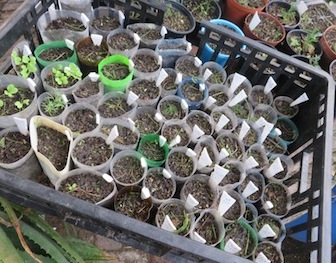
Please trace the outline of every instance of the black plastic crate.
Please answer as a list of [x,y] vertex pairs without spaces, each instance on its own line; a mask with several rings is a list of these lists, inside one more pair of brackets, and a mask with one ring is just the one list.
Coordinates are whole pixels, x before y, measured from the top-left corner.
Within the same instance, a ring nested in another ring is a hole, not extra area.
[[[205,29],[199,33],[200,41],[199,54],[207,41],[217,45],[213,58],[218,54],[220,48],[224,47],[231,52],[226,68],[228,73],[239,72],[251,80],[252,84],[265,84],[269,76],[273,77],[278,84],[274,91],[275,95],[284,95],[296,98],[304,92],[308,95],[309,101],[301,105],[299,113],[294,120],[299,129],[300,137],[288,150],[296,165],[296,174],[285,182],[293,192],[293,207],[284,220],[290,221],[298,215],[306,212],[308,216],[307,222],[287,230],[287,234],[299,232],[303,230],[307,230],[307,239],[306,250],[311,253],[310,262],[331,262],[331,188],[332,142],[334,99],[334,82],[326,72],[317,70],[309,65],[245,37],[241,37],[222,27],[203,21],[200,26]],[[33,208],[48,214],[57,216],[66,221],[153,254],[175,262],[249,262],[249,261],[226,253],[215,248],[207,246],[124,216],[108,209],[93,205],[66,195],[39,184],[0,170],[0,195],[24,206]],[[13,19],[4,26],[0,32],[0,73],[7,73],[10,69],[10,60],[8,53],[16,41],[23,38],[31,41],[33,49],[40,40],[34,24],[37,20],[55,1],[51,0],[35,0],[22,6]],[[112,5],[116,2],[129,3],[129,0],[99,1],[94,0],[93,5]],[[145,7],[154,1],[140,1]],[[228,37],[237,43],[233,45],[226,41]],[[212,37],[213,33],[219,34],[220,40]],[[143,10],[151,10],[156,9],[148,6]],[[261,52],[268,56],[260,56]]]

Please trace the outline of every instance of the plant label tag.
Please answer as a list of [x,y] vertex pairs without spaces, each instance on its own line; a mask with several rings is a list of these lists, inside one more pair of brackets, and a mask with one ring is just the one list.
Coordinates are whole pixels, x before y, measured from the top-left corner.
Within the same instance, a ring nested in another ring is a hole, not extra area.
[[187,44],[187,48],[186,49],[187,53],[191,53],[190,52],[192,49],[192,45],[189,41]]
[[147,163],[145,158],[143,157],[140,158],[141,166],[142,168],[146,168],[147,167]]
[[167,141],[167,140],[164,136],[160,135],[159,138],[159,146],[162,147],[164,146]]
[[272,202],[270,201],[266,201],[264,205],[267,209],[272,209],[274,206]]
[[257,263],[272,263],[265,255],[263,252],[260,252],[256,258],[255,261]]
[[308,10],[308,8],[305,2],[304,1],[300,1],[296,6],[298,13],[299,11],[300,16]]
[[260,142],[263,143],[269,134],[272,130],[274,126],[274,124],[270,123],[267,122],[264,128],[260,137]]
[[263,238],[274,237],[276,236],[276,234],[270,226],[269,224],[265,224],[260,230],[258,233],[262,239]]
[[194,60],[194,64],[196,67],[200,67],[202,65],[202,61],[197,57],[196,56]]
[[140,39],[141,39],[139,35],[136,33],[134,33],[134,37],[133,35],[135,43],[138,44],[140,43]]
[[168,32],[165,26],[162,26],[160,31],[160,35],[164,38],[165,36]]
[[228,105],[229,107],[233,107],[242,101],[247,98],[247,95],[244,90],[241,90],[235,97],[231,99]]
[[134,67],[134,63],[130,58],[129,63],[129,70],[132,71]]
[[306,93],[304,93],[300,96],[294,101],[289,105],[292,107],[298,105],[309,100],[309,99]]
[[261,20],[258,14],[258,12],[255,12],[255,13],[252,18],[249,25],[249,28],[252,32],[261,22]]
[[167,72],[163,69],[161,69],[161,70],[158,77],[157,76],[156,82],[156,86],[159,87],[165,79],[169,76]]
[[249,170],[259,166],[259,164],[255,159],[253,156],[251,156],[245,160],[243,164],[244,165],[244,169],[247,170]]
[[95,46],[100,46],[102,42],[103,38],[103,36],[98,34],[91,34],[91,36],[90,36],[92,41]]
[[206,81],[213,73],[211,70],[207,69],[206,69],[203,75],[203,80]]
[[65,39],[65,43],[68,48],[72,50],[74,50],[74,42],[68,39]]
[[70,131],[69,130],[65,130],[64,132],[67,137],[68,140],[71,141],[72,141],[72,137]]
[[162,56],[160,54],[158,57],[158,65],[162,65]]
[[161,226],[161,228],[167,231],[171,232],[176,231],[176,227],[175,226],[172,222],[169,216],[170,215],[166,215],[163,223]]
[[27,119],[23,118],[14,117],[14,120],[17,127],[20,133],[26,136],[28,135],[28,126]]
[[223,191],[220,200],[218,210],[219,214],[222,216],[231,208],[236,201],[237,200],[233,198],[225,191]]
[[90,72],[88,75],[91,81],[93,82],[97,82],[99,78],[99,74],[98,74],[95,72]]
[[269,77],[266,84],[264,89],[264,93],[267,94],[277,86],[277,84],[273,78],[274,77]]
[[172,177],[170,173],[165,169],[164,168],[162,173],[164,177],[164,178],[169,179]]
[[90,21],[88,17],[85,15],[87,14],[81,13],[81,18],[82,22],[87,29],[88,26]]
[[206,167],[211,165],[212,163],[212,161],[210,157],[206,147],[204,147],[204,149],[202,151],[198,161],[198,169],[202,169]]
[[205,132],[201,129],[199,127],[196,123],[193,128],[193,130],[191,136],[191,140],[195,141],[196,140],[205,134]]
[[29,87],[32,92],[35,93],[36,89],[35,90],[36,84],[31,78],[29,78],[27,79],[28,85]]
[[252,181],[249,181],[249,182],[245,188],[242,194],[243,197],[246,198],[255,193],[260,190],[259,189]]
[[211,173],[210,180],[211,181],[217,186],[225,177],[229,172],[229,170],[222,167],[216,164],[214,168],[214,171]]
[[205,103],[204,107],[207,109],[208,108],[212,106],[217,100],[211,96],[209,96]]
[[249,131],[250,130],[250,126],[245,122],[247,121],[243,121],[241,127],[239,134],[239,140],[243,140],[243,139]]
[[191,210],[195,208],[193,207],[195,207],[200,203],[190,194],[188,194],[185,204],[185,206],[187,210]]
[[100,114],[96,114],[96,124],[99,125],[101,121]]
[[141,190],[141,199],[144,200],[145,200],[151,197],[150,191],[147,187],[143,187]]
[[131,91],[130,91],[127,98],[127,103],[129,106],[133,104],[133,103],[139,99],[139,96],[133,92]]
[[127,118],[127,120],[129,124],[130,128],[132,131],[133,132],[134,132],[136,127],[135,128],[135,124],[133,120],[129,118]]
[[163,121],[163,116],[159,113],[157,112],[154,117],[156,121],[161,122]]
[[268,174],[272,177],[281,172],[284,171],[284,167],[282,165],[281,161],[279,157],[277,157],[274,161],[269,167],[267,170]]
[[181,102],[181,107],[183,110],[187,110],[189,108],[188,104],[185,99],[182,99]]
[[125,19],[125,16],[123,12],[119,10],[118,13],[119,23],[121,26],[122,27],[123,27]]
[[187,156],[193,158],[191,157],[196,157],[197,154],[191,149],[189,147],[186,152],[186,154]]
[[192,238],[194,240],[203,244],[207,243],[206,242],[206,240],[195,231],[194,232]]
[[113,182],[113,178],[109,175],[105,173],[101,175],[103,176],[102,177],[106,182],[111,183]]
[[177,73],[175,80],[175,84],[179,84],[182,80],[183,76],[181,73]]
[[267,121],[262,117],[261,117],[255,122],[255,126],[259,129],[260,129],[266,125]]
[[204,83],[200,83],[199,86],[199,90],[203,92],[205,89],[205,84]]
[[229,156],[230,155],[226,149],[224,148],[222,148],[219,154],[220,161],[221,160],[222,160]]
[[278,128],[275,128],[274,131],[275,132],[277,136],[281,136],[282,135],[282,131]]
[[23,48],[23,55],[28,56],[32,55],[32,52],[29,46],[28,45],[24,45]]
[[234,92],[246,79],[246,77],[238,73],[235,73],[232,80],[229,90],[233,93],[234,93]]
[[106,143],[109,145],[111,145],[115,139],[119,136],[118,126],[116,124],[111,130],[109,135],[107,139],[106,138]]
[[171,148],[175,146],[181,142],[181,137],[182,136],[178,135],[170,142],[169,147],[170,148]]
[[217,133],[221,131],[220,130],[230,122],[230,119],[223,114],[220,117],[220,118],[215,127],[215,129]]
[[227,253],[235,254],[242,250],[241,249],[232,239],[229,239],[227,243],[225,244],[224,251],[229,252]]

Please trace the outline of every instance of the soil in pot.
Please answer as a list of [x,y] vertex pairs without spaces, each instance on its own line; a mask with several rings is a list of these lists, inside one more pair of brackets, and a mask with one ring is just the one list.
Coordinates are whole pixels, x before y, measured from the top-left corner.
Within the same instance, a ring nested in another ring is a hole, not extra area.
[[244,119],[248,119],[250,115],[250,110],[248,102],[244,102],[246,103],[241,103],[237,104],[234,106],[230,108],[236,115],[239,118]]
[[258,245],[254,253],[256,256],[257,257],[259,253],[263,252],[262,253],[267,257],[267,259],[273,263],[282,263],[283,261],[276,247],[273,245],[269,243],[262,243]]
[[262,194],[262,190],[263,186],[262,179],[259,177],[251,173],[250,175],[249,173],[243,181],[241,185],[241,192],[243,192],[250,181],[253,182],[253,183],[259,190],[254,193],[246,198],[249,200],[254,201],[259,200]]
[[278,19],[281,24],[285,26],[292,27],[298,24],[300,20],[300,18],[299,14],[296,10],[295,6],[291,4],[288,8],[287,5],[282,5],[277,3],[273,3],[268,5],[267,9],[267,13],[271,14],[273,16]]
[[188,144],[189,140],[189,136],[187,132],[184,128],[179,125],[175,124],[177,125],[170,125],[166,127],[165,128],[162,132],[162,134],[167,140],[168,146],[171,142],[171,141],[175,139],[177,135],[179,135],[181,139],[180,143],[179,143],[175,146],[185,146]]
[[[227,101],[228,103],[229,98],[225,92],[220,90],[216,90],[218,89],[214,90],[210,90],[209,92],[209,96],[214,97],[212,98],[216,99],[216,103],[215,101],[216,106],[221,106],[225,104]],[[208,80],[212,77],[210,77],[207,81],[210,81]]]
[[70,143],[66,135],[51,128],[44,126],[38,126],[37,129],[37,135],[38,141],[37,150],[42,154],[47,157],[54,166],[58,171],[63,170],[66,165],[67,161]]
[[113,153],[112,146],[107,145],[104,139],[100,137],[86,137],[79,141],[74,148],[72,153],[73,157],[77,159],[81,163],[88,166],[97,166],[104,163],[108,161]]
[[[213,113],[211,115],[215,123],[218,123],[220,119],[223,114],[221,111],[213,111]],[[227,116],[230,120],[226,125],[221,128],[227,130],[232,130],[233,128],[232,120]]]
[[165,91],[176,90],[178,86],[179,85],[175,83],[175,77],[171,75],[168,75],[166,78],[161,84],[162,89],[167,90]]
[[317,36],[318,32],[317,30],[312,31],[314,32],[308,33],[304,32],[304,31],[290,34],[287,38],[287,43],[292,50],[298,55],[301,55],[308,58],[313,58],[319,56],[321,51],[317,50],[318,42],[319,41]]
[[266,153],[284,154],[284,149],[280,142],[280,138],[278,137],[273,138],[269,137],[267,137],[263,143],[264,148],[265,146]]
[[161,28],[159,27],[154,28],[142,27],[138,26],[140,27],[134,27],[130,28],[131,30],[139,35],[141,39],[148,40],[152,40],[152,41],[161,39],[162,38],[161,33]]
[[208,79],[206,80],[211,84],[220,84],[224,83],[225,79],[224,80],[223,74],[222,72],[217,70],[213,68],[210,69],[212,73]]
[[258,169],[264,167],[268,164],[267,157],[266,158],[263,154],[264,152],[259,148],[250,148],[248,151],[247,158],[251,156],[253,157],[258,164],[259,165],[255,168]]
[[190,30],[192,26],[192,25],[188,17],[180,11],[172,7],[172,5],[167,5],[167,8],[165,14],[164,12],[163,24],[166,28],[179,32],[186,32]]
[[157,121],[156,121],[154,116],[150,113],[141,113],[137,114],[133,121],[135,122],[135,125],[139,132],[143,134],[156,133],[160,128],[160,123]]
[[262,228],[264,225],[268,224],[276,234],[276,236],[272,237],[265,238],[265,240],[271,241],[274,242],[278,242],[280,237],[282,234],[281,223],[276,219],[270,216],[266,215],[263,215],[259,216],[255,223],[256,231],[259,232]]
[[75,90],[74,95],[79,98],[87,98],[91,96],[95,95],[99,93],[99,82],[94,82],[90,80],[86,82],[85,83],[85,84],[80,85],[78,89]]
[[18,113],[19,112],[23,110],[29,106],[33,100],[35,95],[29,88],[25,88],[17,87],[12,84],[10,84],[6,87],[0,87],[0,116],[7,116]]
[[168,120],[173,119],[183,119],[185,116],[185,112],[182,108],[180,103],[177,101],[171,101],[167,100],[163,102],[162,102],[160,106],[160,111],[163,116]]
[[91,21],[91,25],[94,29],[106,31],[111,31],[119,27],[120,26],[119,19],[109,16],[101,16],[103,17],[98,17],[94,19]]
[[129,50],[135,47],[137,44],[134,39],[134,37],[129,34],[122,32],[120,33],[118,33],[112,36],[108,43],[111,48],[115,50],[121,50],[119,51]]
[[108,49],[106,45],[103,44],[99,46],[93,45],[93,43],[89,44],[84,44],[80,46],[77,50],[78,57],[80,57],[82,58],[87,62],[94,64],[99,64],[97,63],[107,57],[108,53]]
[[155,140],[156,141],[146,141],[140,144],[140,149],[143,156],[147,159],[153,161],[163,161],[165,158],[165,152],[164,148],[159,145],[159,141]]
[[265,5],[264,1],[262,0],[237,0],[238,3],[243,6],[256,9]]
[[281,134],[280,137],[284,140],[290,142],[294,141],[297,135],[297,131],[286,121],[283,121],[278,119],[277,124],[276,122],[275,128],[277,128],[281,130]]
[[227,164],[223,166],[225,169],[229,170],[229,171],[222,181],[219,184],[219,186],[225,187],[223,186],[230,184],[234,184],[240,181],[241,175],[241,171],[233,164]]
[[191,13],[194,17],[196,21],[207,20],[218,18],[218,15],[214,1],[210,0],[183,0],[183,4]]
[[[119,134],[117,138],[115,138],[114,142],[124,145],[133,145],[137,143],[138,139],[136,133],[132,132],[132,130],[123,126],[119,125],[116,124],[118,129],[118,134]],[[103,125],[101,128],[101,132],[107,136],[109,136],[110,133],[112,129],[115,125]]]
[[270,97],[266,94],[265,94],[263,90],[259,89],[252,89],[250,96],[251,96],[253,101],[254,101],[256,105],[260,104],[264,104],[269,105],[271,104]]
[[188,115],[186,122],[187,120],[187,124],[193,129],[193,128],[196,124],[205,134],[206,135],[211,135],[212,133],[212,128],[210,123],[208,119],[204,116],[200,114],[194,114],[189,116]]
[[55,30],[66,29],[74,31],[83,31],[86,29],[83,23],[79,20],[75,18],[71,17],[64,17],[57,19],[50,22],[47,26],[45,30]]
[[204,97],[203,94],[203,90],[202,92],[199,88],[199,84],[197,83],[191,82],[187,82],[182,88],[182,93],[185,98],[192,102],[197,102],[202,101]]
[[216,221],[215,217],[210,213],[206,213],[198,222],[195,227],[194,231],[197,232],[200,236],[206,240],[206,244],[210,245],[213,244],[217,243],[219,238],[219,230]]
[[142,54],[138,54],[131,58],[134,63],[134,68],[139,71],[142,72],[148,73],[149,72],[153,72],[157,71],[160,67],[160,66],[156,58],[156,57],[150,55]]
[[270,212],[274,214],[279,216],[284,215],[287,213],[287,193],[285,189],[280,185],[278,184],[274,184],[270,183],[265,187],[264,194],[264,198],[265,202],[270,201],[274,206],[273,208],[269,209]]
[[[283,171],[280,172],[275,175],[274,176],[275,179],[281,180],[285,178],[288,172],[288,167],[286,163],[280,159],[282,167],[283,167]],[[269,165],[271,165],[275,160],[274,158],[270,158],[269,161]]]
[[216,142],[218,150],[221,151],[224,147],[229,154],[228,158],[234,159],[238,160],[242,158],[243,154],[243,152],[237,140],[237,139],[226,136],[221,136],[216,139]]
[[113,118],[121,116],[125,114],[130,111],[132,107],[128,105],[126,99],[122,97],[115,97],[107,100],[101,105],[97,108],[101,116],[105,118]]
[[169,155],[169,156],[167,160],[168,165],[171,171],[179,177],[185,178],[191,175],[194,169],[194,164],[192,158],[186,155],[185,153],[181,152],[174,152]]
[[8,164],[13,163],[19,160],[23,157],[29,152],[31,148],[29,135],[25,136],[19,132],[9,132],[0,137],[0,163]]
[[274,107],[275,107],[277,111],[286,116],[294,116],[298,110],[298,106],[291,107],[290,104],[292,102],[290,102],[286,100],[282,100],[278,99],[274,101]]
[[65,120],[64,125],[68,127],[71,131],[75,133],[80,134],[94,130],[98,125],[97,126],[96,119],[96,113],[89,109],[79,109],[74,111],[73,111],[68,114]]
[[126,78],[130,73],[129,68],[127,65],[120,63],[115,63],[111,64],[107,64],[102,67],[102,74],[111,80],[121,80]]
[[225,212],[223,216],[226,220],[235,221],[239,219],[241,217],[242,213],[242,208],[240,204],[239,200],[237,200],[234,196],[230,196],[236,199],[236,202]]
[[116,161],[113,167],[113,176],[114,176],[116,180],[125,184],[132,184],[139,181],[143,176],[144,172],[144,170],[141,165],[141,161],[138,158],[130,156],[125,156]]
[[55,88],[62,89],[68,88],[76,84],[80,79],[79,75],[81,75],[82,74],[79,68],[78,68],[73,64],[70,64],[69,68],[72,65],[74,65],[74,68],[76,68],[76,72],[72,72],[75,74],[73,75],[68,75],[64,72],[64,68],[60,65],[56,68],[54,68],[46,75],[45,82],[50,86]]
[[[248,132],[244,137],[242,140],[243,144],[248,147],[258,142],[259,137],[256,131],[251,127]],[[242,126],[243,125],[239,125],[235,131],[238,137]]]
[[58,190],[80,199],[94,203],[96,203],[102,200],[108,196],[114,189],[114,185],[106,182],[103,178],[99,176],[95,176],[89,173],[82,173],[67,178],[63,180]]
[[214,191],[211,189],[208,181],[200,180],[192,180],[190,181],[185,183],[183,187],[184,194],[186,197],[190,194],[200,203],[194,208],[201,209],[206,209],[211,207],[215,199]]
[[160,171],[156,170],[153,170],[148,172],[145,178],[144,185],[150,190],[151,196],[159,200],[164,200],[168,199],[172,196],[174,189],[174,187],[172,179],[168,179],[164,177]]
[[[185,76],[195,77],[199,76],[199,67],[195,66],[194,61],[195,60],[189,59],[185,59],[177,62],[175,66],[176,71],[180,72],[181,73]],[[198,85],[197,83],[194,85],[197,85],[197,89],[198,89]]]
[[52,48],[44,50],[38,55],[39,58],[46,61],[53,61],[51,62],[61,61],[65,60],[71,57],[74,51],[66,47],[62,47],[60,48]]
[[160,91],[159,87],[157,87],[155,81],[144,80],[144,79],[135,84],[131,84],[131,86],[127,89],[132,92],[139,96],[139,99],[144,100],[150,100],[155,99],[159,97]]
[[243,215],[243,218],[247,220],[245,221],[252,222],[256,219],[256,215],[250,206],[246,206],[246,209]]

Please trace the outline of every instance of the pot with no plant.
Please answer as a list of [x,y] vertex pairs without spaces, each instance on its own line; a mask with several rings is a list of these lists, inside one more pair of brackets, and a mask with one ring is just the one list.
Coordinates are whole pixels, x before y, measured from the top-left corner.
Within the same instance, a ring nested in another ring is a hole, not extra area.
[[258,106],[260,104],[268,105],[272,105],[273,101],[273,96],[272,92],[269,92],[265,93],[265,86],[261,85],[257,85],[253,86],[249,94],[248,95],[248,100],[252,105],[254,107]]
[[70,129],[47,118],[40,116],[34,116],[30,121],[29,128],[31,145],[42,167],[44,174],[47,175],[52,184],[56,185],[56,181],[69,172],[71,163],[70,150],[73,143],[73,136]]
[[113,158],[110,164],[110,171],[112,176],[118,185],[127,186],[134,186],[139,184],[143,180],[147,173],[148,168],[147,163],[144,157],[139,153],[133,150],[123,150],[116,154]]
[[132,57],[132,60],[134,64],[134,76],[138,78],[149,80],[155,80],[158,76],[162,67],[162,57],[161,57],[154,51],[150,49],[144,48],[142,49],[138,49]]
[[190,144],[192,131],[188,124],[187,124],[185,120],[177,120],[173,119],[165,122],[161,130],[161,135],[167,139],[167,144],[168,144],[170,148],[177,146],[186,146]]
[[186,121],[188,125],[189,125],[193,132],[191,135],[191,139],[193,143],[197,143],[198,139],[203,135],[212,135],[214,131],[214,124],[212,118],[206,113],[200,110],[192,110],[186,117]]
[[169,120],[181,120],[185,118],[187,116],[188,112],[188,106],[185,101],[183,101],[180,97],[173,95],[168,95],[160,100],[157,107],[158,112],[163,116],[163,121],[165,122]]
[[21,118],[29,120],[32,116],[37,115],[37,96],[35,86],[30,84],[27,80],[23,78],[18,76],[6,75],[2,75],[0,78],[0,128],[12,127],[16,125],[14,118]]
[[238,191],[242,196],[246,203],[252,203],[254,204],[258,202],[262,197],[264,191],[265,185],[265,179],[263,175],[257,171],[255,170],[250,170],[247,174],[245,178],[242,182],[240,186],[238,186]]
[[131,58],[135,53],[138,50],[140,42],[140,38],[137,34],[130,30],[121,28],[119,28],[112,31],[111,31],[107,37],[107,42],[110,54],[117,54],[122,55],[126,57]]
[[334,25],[329,27],[324,31],[324,32],[321,38],[321,44],[324,52],[323,53],[323,59],[325,60],[325,64],[328,65],[334,60],[336,59],[336,26]]
[[111,176],[102,173],[95,170],[87,169],[76,169],[67,173],[65,177],[56,182],[55,189],[62,192],[83,200],[93,203],[97,205],[101,205],[105,206],[111,203],[113,198],[117,192],[117,188]]
[[253,224],[254,229],[257,233],[259,241],[268,241],[273,242],[279,244],[281,244],[284,239],[285,239],[286,233],[286,229],[284,224],[281,219],[278,218],[274,216],[266,214],[260,214],[256,219]]
[[24,177],[29,179],[33,179],[42,172],[41,168],[37,159],[31,146],[29,134],[22,134],[17,127],[10,127],[0,131],[0,167],[5,170],[13,174]]
[[168,171],[161,167],[154,167],[149,169],[143,181],[142,186],[148,188],[149,190],[154,204],[159,205],[171,199],[174,195],[176,191],[176,182],[174,178],[168,173]]
[[153,23],[136,23],[134,24],[128,25],[126,28],[130,30],[139,35],[140,39],[140,48],[147,48],[152,49],[154,50],[159,41],[164,38],[167,32],[166,28],[164,26],[160,26]]
[[161,114],[158,113],[156,109],[148,106],[147,107],[145,106],[146,107],[141,107],[137,108],[136,113],[135,112],[133,119],[132,117],[133,122],[134,120],[135,126],[139,131],[141,135],[155,133],[159,133],[163,123],[163,119],[161,115]]
[[[148,193],[148,189],[145,191],[143,190],[147,188],[142,188],[136,185],[131,186],[126,186],[120,189],[120,190],[116,195],[114,199],[114,210],[117,212],[138,220],[146,222],[149,219],[150,213],[153,206],[152,199]],[[147,192],[146,195],[144,192]]]
[[218,213],[215,209],[207,209],[202,211],[199,216],[196,220],[191,229],[190,234],[190,238],[201,243],[206,244],[211,246],[215,246],[221,242],[225,235],[224,225],[222,220]]
[[301,17],[294,3],[289,3],[281,1],[271,1],[266,7],[266,12],[277,18],[281,24],[285,27],[286,31],[288,31],[297,28],[300,22]]
[[278,116],[283,117],[292,118],[298,113],[299,109],[298,105],[292,106],[291,107],[291,103],[295,102],[294,101],[293,99],[287,96],[276,96],[278,97],[274,98],[273,105],[274,108],[278,115]]
[[288,118],[286,117],[279,117],[274,127],[274,129],[279,129],[277,130],[271,131],[274,132],[279,131],[282,133],[278,136],[288,145],[289,145],[293,143],[297,140],[299,136],[299,132],[297,127],[295,123]]
[[181,73],[183,76],[183,78],[187,77],[196,78],[200,78],[201,76],[201,68],[202,64],[201,59],[200,61],[198,57],[190,56],[192,55],[187,55],[181,57],[176,60],[175,67],[176,72]]
[[257,246],[252,256],[253,256],[253,261],[257,262],[256,261],[260,258],[265,260],[266,259],[271,262],[276,263],[283,263],[284,261],[284,257],[282,252],[279,246],[278,246],[272,242],[266,241],[262,242],[260,242]]
[[38,98],[38,107],[40,115],[58,123],[61,123],[63,114],[65,110],[68,106],[68,102],[66,98],[62,97],[61,93],[57,93],[54,95],[48,92],[43,92]]
[[134,78],[136,79],[132,80],[126,92],[127,96],[134,96],[139,106],[149,106],[156,107],[157,104],[160,98],[161,92],[161,86],[157,84],[155,80],[151,80],[139,78]]

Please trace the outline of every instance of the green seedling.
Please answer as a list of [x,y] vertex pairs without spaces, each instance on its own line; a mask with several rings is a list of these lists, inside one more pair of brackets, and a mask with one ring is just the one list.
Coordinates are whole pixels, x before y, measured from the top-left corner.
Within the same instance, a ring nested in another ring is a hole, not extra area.
[[24,78],[28,78],[30,75],[31,74],[36,72],[37,71],[36,62],[36,58],[33,56],[31,56],[23,55],[21,58],[15,50],[13,53],[12,51],[12,57],[16,66],[18,66],[20,70],[19,71],[20,75]]
[[52,68],[52,72],[53,76],[55,82],[60,86],[68,85],[71,78],[76,80],[80,80],[82,76],[82,73],[78,67],[73,63],[72,63],[67,67],[62,68],[64,67],[62,65],[58,65],[57,68]]
[[61,95],[61,94],[57,93],[55,96],[49,95],[47,96],[41,105],[43,112],[50,116],[55,116],[60,112],[64,110],[66,106],[66,104],[63,99]]
[[67,188],[68,192],[74,191],[77,187],[77,184],[75,183],[71,184],[73,185],[68,185]]
[[0,148],[5,148],[5,137],[2,137],[0,140]]
[[4,92],[5,95],[11,98],[13,98],[16,93],[18,92],[18,88],[16,88],[13,84],[9,84]]
[[23,109],[24,106],[28,106],[30,102],[30,100],[28,99],[24,99],[21,101],[17,101],[13,104],[19,109]]

